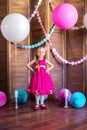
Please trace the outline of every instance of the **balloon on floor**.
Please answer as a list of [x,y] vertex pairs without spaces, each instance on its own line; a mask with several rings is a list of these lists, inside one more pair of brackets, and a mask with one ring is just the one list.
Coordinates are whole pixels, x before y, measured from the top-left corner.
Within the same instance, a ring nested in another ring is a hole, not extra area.
[[4,93],[6,92],[0,91],[0,107],[4,106],[7,102],[7,95]]
[[72,107],[77,108],[81,108],[85,105],[86,101],[86,97],[85,96],[82,92],[74,92],[71,97],[70,99],[70,103]]
[[21,104],[26,102],[28,98],[28,95],[26,91],[22,89],[18,89],[18,103],[20,103]]
[[67,94],[67,98],[68,102],[70,102],[70,98],[72,94],[70,90],[65,88],[64,89],[60,89],[58,92],[58,100],[62,102],[66,101],[65,100],[65,91],[66,89],[68,93]]

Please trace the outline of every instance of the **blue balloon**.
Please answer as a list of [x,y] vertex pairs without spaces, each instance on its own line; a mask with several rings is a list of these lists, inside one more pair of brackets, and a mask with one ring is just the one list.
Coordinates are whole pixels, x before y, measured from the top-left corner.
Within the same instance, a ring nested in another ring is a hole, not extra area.
[[75,108],[81,108],[85,105],[86,101],[86,99],[85,95],[81,92],[75,92],[71,95],[70,102],[71,106]]
[[18,92],[18,103],[21,103],[19,104],[24,103],[27,101],[28,97],[28,95],[26,91],[22,89],[19,89]]

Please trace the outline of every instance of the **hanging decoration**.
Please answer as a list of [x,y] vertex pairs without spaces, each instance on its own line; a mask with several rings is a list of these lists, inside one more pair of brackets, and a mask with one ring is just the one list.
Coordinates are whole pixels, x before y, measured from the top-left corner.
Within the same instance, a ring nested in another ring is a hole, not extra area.
[[44,0],[39,0],[35,9],[31,15],[31,16],[28,20],[30,23],[32,19],[33,17],[34,19],[36,12],[41,4],[41,2]]
[[59,58],[59,60],[65,64],[76,65],[80,64],[87,60],[87,54],[82,58],[80,60],[74,61],[69,61],[64,58],[57,52],[55,48],[52,48],[53,55],[58,58]]
[[[38,21],[42,29],[45,36],[46,37],[48,37],[49,36],[46,31],[43,25],[42,20],[40,16],[39,11],[37,9],[37,13],[36,13]],[[52,45],[52,44],[49,38],[48,40],[50,44],[50,48]],[[52,32],[55,30],[53,29],[52,28],[53,31]],[[55,28],[55,25],[54,26]]]
[[71,29],[73,30],[77,30],[85,28],[85,26],[81,26],[79,27],[75,26]]
[[[52,52],[55,57],[59,58],[60,61],[65,64],[76,65],[83,63],[85,60],[86,62],[87,56],[87,54],[82,58],[80,60],[74,61],[69,61],[62,57],[53,46],[52,41],[51,43],[50,39],[47,40],[49,41]],[[43,31],[45,36],[47,37],[47,34],[42,22],[39,12],[40,11],[37,11],[37,15],[38,21],[39,22],[41,27]]]

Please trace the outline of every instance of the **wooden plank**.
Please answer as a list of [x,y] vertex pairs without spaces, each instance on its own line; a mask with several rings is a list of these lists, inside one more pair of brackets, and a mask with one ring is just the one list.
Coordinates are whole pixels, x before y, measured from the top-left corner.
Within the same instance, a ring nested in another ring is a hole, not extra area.
[[63,106],[63,104],[61,104],[57,101],[46,101],[46,105],[47,103],[49,108],[46,110],[40,110],[36,112],[37,111],[33,110],[34,105],[34,101],[32,101],[29,99],[26,103],[22,104],[19,104],[19,109],[17,110],[15,110],[15,106],[14,101],[9,101],[7,105],[1,108],[0,109],[0,113],[2,113],[1,119],[0,122],[0,129],[18,130],[18,129],[22,130],[26,129],[39,130],[39,129],[43,130],[47,129],[54,130],[86,130],[87,128],[87,115],[86,111],[87,109],[87,105],[80,109],[75,109],[71,107],[68,108],[70,109],[65,109]]
[[[4,91],[8,96],[9,94],[9,89],[7,81],[7,46],[6,41],[2,34],[0,32],[0,91]],[[1,23],[3,18],[5,17],[7,8],[6,5],[7,5],[7,1],[5,0],[0,0],[0,13],[1,11],[0,16],[0,23]]]
[[[17,48],[16,46],[9,43],[8,52],[8,57],[9,71],[8,75],[9,77],[8,81],[9,79],[9,84],[10,96],[13,97],[13,93],[15,89],[17,89],[22,88],[26,90],[28,86],[28,71],[26,67],[26,65],[29,59],[29,49],[25,49]],[[8,13],[18,13],[22,14],[27,18],[29,18],[29,1],[27,0],[23,1],[25,0],[20,0],[17,2],[14,0],[8,0]],[[29,43],[29,37],[28,37],[22,42],[19,43],[22,44],[28,45]]]
[[[82,58],[83,58],[83,48],[84,44],[83,40],[84,36],[84,29],[79,29],[81,30],[71,30],[67,31],[66,38],[66,56],[69,61],[77,61]],[[83,78],[83,64],[81,64],[79,65],[74,66],[68,65],[67,66],[66,74],[67,80],[67,86],[72,92],[77,91],[82,91],[84,90],[83,81],[84,83]],[[73,5],[77,8],[79,18],[78,16],[78,19],[77,23],[78,24],[74,25],[79,27],[83,25],[83,23],[82,19],[84,14],[84,1],[80,0],[81,1],[77,0],[75,1],[71,0],[67,0],[67,2],[71,3]]]

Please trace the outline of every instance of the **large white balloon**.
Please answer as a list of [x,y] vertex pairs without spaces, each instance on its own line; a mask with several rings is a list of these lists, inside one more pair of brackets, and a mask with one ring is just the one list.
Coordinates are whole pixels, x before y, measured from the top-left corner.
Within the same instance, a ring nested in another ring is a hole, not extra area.
[[87,13],[85,13],[83,21],[85,27],[87,30]]
[[4,18],[1,23],[1,30],[2,34],[4,37],[5,38],[9,41],[15,43],[17,43],[23,41],[29,34],[30,30],[30,26],[28,20],[24,15],[17,13],[12,13],[10,14],[9,14],[5,17]]

